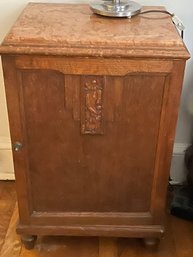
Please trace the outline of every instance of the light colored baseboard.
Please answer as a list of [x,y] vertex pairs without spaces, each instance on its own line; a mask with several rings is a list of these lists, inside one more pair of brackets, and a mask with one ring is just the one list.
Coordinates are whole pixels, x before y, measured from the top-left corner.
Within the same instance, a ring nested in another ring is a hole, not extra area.
[[11,142],[10,138],[6,137],[0,137],[0,150],[11,150]]
[[11,146],[11,142],[9,138],[1,137],[0,138],[0,180],[14,180],[15,178],[14,174],[14,170],[12,156]]
[[183,156],[185,151],[190,145],[190,144],[176,143],[174,144],[173,153],[175,154],[179,154],[179,155],[183,154]]
[[174,184],[182,184],[186,179],[187,171],[184,164],[184,158],[185,150],[188,148],[189,144],[183,144],[178,143],[174,144],[173,154],[171,166],[170,172],[170,176],[172,180],[171,183]]
[[15,176],[13,171],[13,173],[5,173],[7,172],[3,173],[0,172],[0,180],[15,180]]

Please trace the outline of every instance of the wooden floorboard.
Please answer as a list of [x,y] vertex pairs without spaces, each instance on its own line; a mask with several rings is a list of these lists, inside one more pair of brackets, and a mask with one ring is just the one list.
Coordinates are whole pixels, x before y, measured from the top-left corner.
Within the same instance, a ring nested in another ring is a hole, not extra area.
[[[5,182],[0,182],[0,208],[1,212],[0,233],[0,241],[2,245],[0,252],[0,257],[193,257],[193,223],[176,218],[168,214],[166,222],[167,226],[166,234],[158,246],[150,248],[145,247],[141,239],[109,239],[101,238],[102,239],[95,238],[65,237],[59,236],[55,237],[49,236],[40,238],[39,237],[34,250],[28,251],[21,245],[19,236],[15,232],[16,223],[18,218],[18,213],[13,184],[9,184],[4,185]],[[5,234],[6,227],[7,229]]]
[[16,201],[16,195],[14,186],[14,182],[2,181],[0,181],[0,252],[4,242],[5,236],[6,235],[9,224],[13,211]]

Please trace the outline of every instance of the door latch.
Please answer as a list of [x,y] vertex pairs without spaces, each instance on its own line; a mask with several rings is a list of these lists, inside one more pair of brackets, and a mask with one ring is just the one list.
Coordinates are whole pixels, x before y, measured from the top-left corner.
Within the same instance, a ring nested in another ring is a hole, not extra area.
[[14,152],[15,151],[17,152],[20,151],[23,145],[21,145],[23,144],[19,142],[15,142],[13,145]]

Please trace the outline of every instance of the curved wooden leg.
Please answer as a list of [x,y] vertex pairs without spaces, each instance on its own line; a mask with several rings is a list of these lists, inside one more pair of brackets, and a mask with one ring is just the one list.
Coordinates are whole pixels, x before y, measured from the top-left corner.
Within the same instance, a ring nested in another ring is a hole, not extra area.
[[145,245],[148,247],[152,247],[157,245],[159,243],[159,239],[157,238],[144,238],[143,240]]
[[37,236],[31,235],[22,235],[21,237],[21,241],[24,245],[26,249],[30,250],[33,249],[37,238]]

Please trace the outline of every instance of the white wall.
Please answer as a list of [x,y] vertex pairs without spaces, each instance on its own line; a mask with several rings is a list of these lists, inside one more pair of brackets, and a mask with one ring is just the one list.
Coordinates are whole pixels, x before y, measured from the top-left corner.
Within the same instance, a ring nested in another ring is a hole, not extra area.
[[[180,109],[179,118],[176,136],[176,144],[177,154],[179,155],[183,154],[183,150],[179,153],[179,149],[185,149],[188,143],[190,143],[192,133],[193,117],[193,62],[191,58],[187,64],[185,77]],[[165,6],[169,11],[176,14],[183,22],[186,28],[185,33],[184,39],[185,43],[193,57],[193,0],[188,0],[184,1],[180,0],[135,0],[143,5],[150,5],[154,6],[159,5]],[[13,170],[12,164],[10,163],[11,157],[10,144],[7,114],[4,91],[1,67],[0,65],[0,178],[11,178]],[[0,43],[24,7],[29,1],[25,0],[0,0]],[[172,173],[176,180],[181,180],[183,176],[182,171],[175,172],[176,167],[175,165],[176,161],[173,161],[173,169]],[[54,0],[50,1],[36,0],[35,1],[31,0],[30,2],[56,2],[54,3],[65,2],[89,2],[87,1],[80,1],[74,0],[68,1]],[[180,159],[183,161],[183,158]]]
[[[170,174],[172,179],[174,183],[182,183],[186,178],[186,171],[184,165],[184,151],[192,140],[193,136],[193,57],[187,63],[186,68],[183,89],[182,94],[178,121],[174,148]],[[184,41],[192,57],[193,55],[193,1],[189,0],[184,1],[180,0],[136,0],[143,5],[160,5],[165,6],[167,10],[171,12],[176,14],[182,21],[185,27]]]

